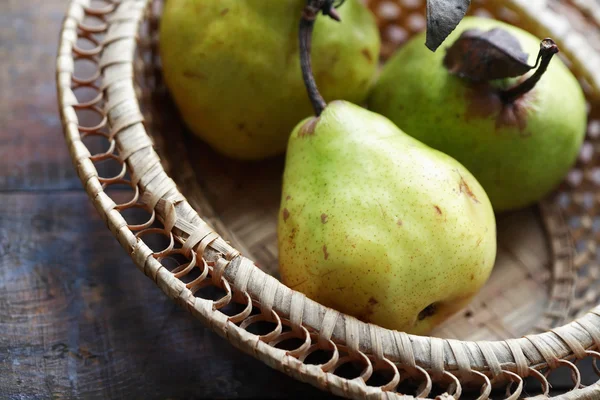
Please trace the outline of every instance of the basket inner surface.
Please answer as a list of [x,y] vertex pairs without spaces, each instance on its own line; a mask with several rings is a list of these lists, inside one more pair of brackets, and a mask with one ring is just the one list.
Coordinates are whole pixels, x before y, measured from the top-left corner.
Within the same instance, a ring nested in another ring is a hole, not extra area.
[[[517,337],[561,324],[566,318],[595,304],[596,296],[587,289],[596,270],[596,260],[590,257],[589,240],[596,236],[600,223],[580,220],[590,212],[585,205],[596,204],[595,198],[590,199],[596,176],[590,175],[592,185],[586,186],[587,178],[581,170],[581,163],[589,162],[590,142],[586,142],[579,165],[574,169],[558,195],[545,201],[541,212],[538,206],[498,216],[498,257],[490,280],[470,305],[433,332],[433,336],[471,340],[487,340]],[[154,19],[144,27],[141,37],[155,38],[141,42],[137,63],[141,97],[148,130],[155,140],[164,166],[193,207],[243,254],[254,260],[261,269],[276,277],[278,273],[276,228],[284,160],[282,156],[259,162],[239,162],[219,155],[185,128],[162,82],[156,44],[161,2],[154,2]],[[377,14],[383,40],[382,60],[415,33],[424,29],[424,0],[384,1],[370,0],[369,5]],[[578,265],[588,275],[579,288],[575,306],[571,305],[571,299],[549,302],[556,292],[572,292],[577,270],[569,269],[559,283],[556,278],[554,253],[563,246],[552,241],[547,233],[548,221],[544,221],[544,207],[561,208],[569,214],[555,223],[553,230],[566,229],[567,223],[577,241]],[[519,25],[518,15],[504,8],[496,9],[484,8],[475,1],[469,13],[484,16],[492,16]],[[590,119],[590,135],[596,135],[600,126],[595,119]]]

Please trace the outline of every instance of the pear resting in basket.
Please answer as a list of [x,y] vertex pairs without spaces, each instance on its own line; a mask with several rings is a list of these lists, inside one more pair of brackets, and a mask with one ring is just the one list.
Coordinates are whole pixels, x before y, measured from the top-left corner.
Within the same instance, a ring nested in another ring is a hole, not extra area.
[[[284,153],[290,132],[299,121],[311,114],[311,106],[305,91],[300,68],[298,44],[298,22],[306,0],[170,0],[165,2],[160,29],[160,50],[165,81],[184,120],[192,132],[199,136],[220,153],[240,159],[259,159]],[[345,23],[341,24],[322,17],[316,23],[312,50],[315,57],[314,72],[324,96],[329,100],[344,99],[359,103],[364,102],[376,72],[380,43],[378,29],[373,16],[360,0],[348,0],[339,11]]]
[[[537,202],[559,184],[576,159],[585,132],[586,112],[582,89],[567,67],[553,55],[559,51],[552,39],[539,40],[521,29],[490,19],[465,17],[436,53],[425,48],[425,34],[415,36],[392,57],[375,80],[380,41],[374,18],[360,0],[300,0],[272,3],[249,0],[169,0],[161,24],[161,53],[166,83],[189,128],[223,154],[240,159],[260,159],[287,149],[278,227],[280,270],[283,283],[315,300],[361,320],[392,329],[424,334],[469,303],[489,278],[496,256],[496,226],[494,212],[520,208]],[[293,125],[310,113],[311,102],[316,115]],[[366,99],[371,110],[359,107]],[[428,31],[427,44],[432,48]]]

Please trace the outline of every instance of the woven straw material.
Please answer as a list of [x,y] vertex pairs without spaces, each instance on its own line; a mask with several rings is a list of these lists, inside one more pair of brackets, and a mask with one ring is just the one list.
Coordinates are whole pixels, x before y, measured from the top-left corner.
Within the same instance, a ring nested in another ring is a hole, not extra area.
[[[600,307],[586,311],[597,303],[598,261],[595,254],[600,224],[598,220],[600,173],[595,157],[599,135],[600,55],[590,44],[598,35],[599,14],[592,1],[473,1],[472,12],[492,15],[521,26],[540,37],[551,36],[559,43],[563,55],[586,91],[590,105],[589,132],[578,163],[560,189],[539,206],[546,235],[541,231],[534,213],[527,211],[500,222],[508,237],[518,236],[504,245],[505,256],[514,259],[502,265],[502,254],[484,297],[495,304],[516,296],[512,303],[489,307],[506,318],[496,331],[491,318],[480,320],[486,339],[503,338],[497,341],[465,341],[415,336],[374,326],[327,308],[282,285],[277,279],[257,267],[246,255],[257,253],[270,273],[276,260],[271,224],[253,231],[253,221],[273,220],[249,206],[237,208],[248,213],[232,225],[227,214],[216,209],[235,206],[235,200],[218,203],[219,195],[253,202],[252,193],[232,185],[225,160],[206,167],[200,186],[192,169],[168,154],[184,154],[186,150],[178,121],[163,119],[168,106],[156,101],[163,94],[156,45],[161,2],[148,0],[72,0],[65,18],[57,61],[57,88],[65,136],[75,168],[91,200],[113,234],[141,270],[170,297],[234,345],[282,372],[336,394],[353,398],[406,398],[435,396],[433,387],[441,387],[445,398],[459,398],[466,387],[479,387],[481,400],[489,397],[493,385],[507,386],[506,399],[524,397],[523,377],[532,377],[541,383],[543,396],[550,390],[546,373],[561,366],[573,372],[573,389],[563,399],[600,399],[600,383],[583,389],[575,359],[600,358]],[[383,58],[423,26],[423,0],[372,1],[368,4],[376,12],[384,41]],[[533,282],[536,292],[550,291],[537,298],[526,286],[519,286],[520,292],[493,296],[494,291],[519,280]],[[529,313],[548,331],[515,339],[504,339],[511,334],[522,335],[535,326]],[[341,377],[339,372],[350,364],[357,369],[355,380]],[[487,310],[474,308],[471,316],[457,316],[459,322],[478,319]],[[445,335],[443,327],[437,335],[467,337],[458,328]],[[556,327],[566,318],[576,316],[580,318],[564,326]],[[418,387],[405,396],[407,381]],[[187,195],[181,193],[165,167]],[[268,184],[277,191],[277,179]],[[528,246],[515,246],[523,238]],[[203,166],[212,159],[197,161]],[[452,321],[445,326],[459,326]]]

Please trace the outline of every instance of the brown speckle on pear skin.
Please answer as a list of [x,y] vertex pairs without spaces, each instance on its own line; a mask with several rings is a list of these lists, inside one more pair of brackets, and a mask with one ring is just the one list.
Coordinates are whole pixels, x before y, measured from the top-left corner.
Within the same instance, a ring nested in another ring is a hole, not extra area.
[[[527,108],[524,106],[525,100],[518,99],[514,104],[508,104],[503,107],[501,112],[496,121],[496,129],[499,129],[503,127],[518,126],[521,136],[530,136],[530,134],[524,132],[527,125]],[[525,98],[528,95],[524,95]]]
[[403,225],[403,221],[400,219],[397,220],[397,225],[400,226],[402,226]]
[[325,261],[326,260],[329,258],[329,254],[327,250],[327,246],[325,245],[324,244],[322,248],[324,257]]
[[183,72],[183,76],[187,78],[199,80],[204,80],[208,77],[202,73],[197,71],[191,71],[187,70]]
[[362,313],[357,316],[358,319],[366,323],[368,323],[371,321],[371,317],[375,310],[374,311],[375,306],[379,303],[379,301],[373,297],[370,297],[367,304],[364,309]]
[[324,213],[322,213],[320,219],[321,217],[321,221],[323,224],[327,223],[328,217],[328,215]]
[[225,16],[229,11],[229,8],[224,8],[226,9],[223,9],[220,13],[221,16]]
[[284,221],[285,223],[289,217],[290,214],[287,208],[284,208],[282,213]]
[[286,200],[290,200],[291,198],[290,194],[289,196],[288,194],[286,197]]
[[475,280],[475,275],[473,274],[471,274],[471,279],[472,281]]
[[467,183],[461,175],[460,179],[459,188],[460,193],[463,193],[470,197],[475,203],[480,203],[479,201]]
[[319,120],[319,117],[313,117],[304,124],[300,129],[298,133],[298,137],[302,137],[313,136],[315,132],[316,127]]
[[308,278],[296,284],[289,286],[290,289],[293,289],[298,287],[299,286],[300,286],[308,281]]
[[496,121],[495,126],[496,130],[506,127],[517,127],[523,136],[530,136],[524,133],[527,126],[527,113],[531,106],[532,100],[535,95],[535,90],[530,91],[511,103],[504,103],[501,98],[498,90],[487,83],[472,84],[466,95],[468,104],[467,108],[467,112],[465,116],[467,121],[476,118],[486,118],[492,116],[496,116]]
[[472,84],[470,88],[466,93],[468,104],[466,117],[467,121],[473,118],[477,118],[488,117],[494,114],[498,114],[503,106],[500,97],[494,89],[490,87],[490,85],[486,83],[481,83],[477,84]]
[[362,55],[367,59],[369,63],[372,63],[373,61],[373,57],[370,52],[369,49],[365,48],[363,48],[361,52]]
[[441,209],[438,205],[434,205],[434,208],[438,215],[442,215],[443,214]]
[[336,271],[334,270],[330,270],[320,275],[320,277],[324,277],[329,275],[333,273],[334,272]]

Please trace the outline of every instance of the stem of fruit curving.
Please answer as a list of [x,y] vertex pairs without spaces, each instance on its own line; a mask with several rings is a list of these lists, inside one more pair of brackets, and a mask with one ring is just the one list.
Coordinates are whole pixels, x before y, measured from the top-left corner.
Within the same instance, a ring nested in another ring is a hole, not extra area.
[[501,92],[501,98],[506,103],[511,103],[535,87],[538,82],[546,71],[550,62],[554,55],[559,52],[559,48],[553,40],[549,38],[545,38],[540,45],[540,50],[536,62],[536,66],[539,62],[539,66],[533,75],[523,82],[511,88]]
[[316,116],[320,115],[326,106],[326,102],[321,95],[316,84],[312,70],[311,63],[311,53],[312,35],[315,21],[319,11],[337,21],[341,20],[334,6],[335,0],[307,0],[307,4],[304,8],[299,28],[299,37],[300,59],[303,77],[307,91],[315,112]]

